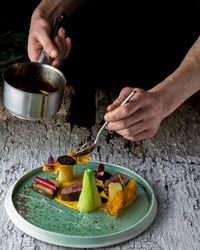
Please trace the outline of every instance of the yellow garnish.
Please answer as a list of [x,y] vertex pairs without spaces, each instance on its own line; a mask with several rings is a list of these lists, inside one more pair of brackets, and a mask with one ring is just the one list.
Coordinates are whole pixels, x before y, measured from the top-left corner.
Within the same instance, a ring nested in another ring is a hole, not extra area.
[[90,160],[90,156],[88,155],[83,155],[85,156],[77,157],[77,164],[82,164],[80,165],[85,164]]
[[67,155],[59,157],[52,163],[49,163],[49,162],[43,165],[43,171],[48,172],[52,174],[56,174],[58,171],[58,176],[57,180],[62,183],[70,180],[73,179],[73,166],[77,164],[86,164],[89,160],[90,159],[89,155],[87,155],[80,157],[77,158],[73,156],[75,154],[71,151],[67,153]]
[[71,151],[67,153],[67,155],[73,158],[76,162],[76,164],[80,164],[80,165],[88,163],[89,159],[90,161],[90,156],[89,155],[85,155],[80,157],[74,157],[74,152]]
[[77,159],[74,157],[73,158],[74,152],[70,151],[66,154],[71,157],[75,160]]
[[57,173],[59,169],[57,165],[56,164],[52,164],[46,163],[45,166],[44,164],[42,169],[44,172],[48,172],[52,174],[56,174]]
[[108,186],[108,194],[109,200],[111,200],[115,197],[117,193],[122,191],[123,190],[122,185],[118,182],[114,183],[110,183]]

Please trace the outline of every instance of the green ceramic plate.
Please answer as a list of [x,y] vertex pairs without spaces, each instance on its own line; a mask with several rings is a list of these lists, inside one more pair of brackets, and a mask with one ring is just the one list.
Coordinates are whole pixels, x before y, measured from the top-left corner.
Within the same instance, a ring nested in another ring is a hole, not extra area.
[[[108,214],[110,213],[104,211],[88,213],[81,213],[56,202],[55,200],[47,198],[31,189],[31,184],[33,183],[36,176],[47,178],[51,176],[47,173],[43,172],[40,167],[29,172],[21,178],[12,186],[7,194],[5,201],[5,206],[7,213],[11,220],[19,229],[33,237],[46,242],[57,245],[69,247],[86,248],[102,247],[116,244],[130,239],[136,236],[146,229],[152,222],[156,216],[157,208],[157,202],[153,190],[143,178],[134,172],[130,170],[120,166],[103,162],[106,170],[112,173],[121,172],[137,180],[136,200],[128,207],[122,210],[116,218]],[[96,170],[100,162],[91,161],[87,165],[74,167],[77,173],[83,173],[84,170],[89,167]]]

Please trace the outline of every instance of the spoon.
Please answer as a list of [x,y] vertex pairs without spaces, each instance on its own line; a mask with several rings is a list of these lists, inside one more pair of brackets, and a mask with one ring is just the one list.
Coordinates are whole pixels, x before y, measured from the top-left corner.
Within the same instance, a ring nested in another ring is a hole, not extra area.
[[[104,128],[107,126],[108,122],[106,121],[99,130],[97,134],[96,138],[92,144],[91,143],[87,143],[83,144],[79,151],[75,152],[73,156],[75,157],[79,157],[90,153],[96,148],[100,135]],[[131,98],[132,97],[135,95],[136,91],[132,91],[130,94],[120,105],[121,106],[127,103]]]

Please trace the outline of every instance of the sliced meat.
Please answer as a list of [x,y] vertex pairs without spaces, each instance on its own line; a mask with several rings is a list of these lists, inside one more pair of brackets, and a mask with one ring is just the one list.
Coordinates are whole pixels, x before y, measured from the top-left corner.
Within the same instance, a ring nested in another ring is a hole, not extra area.
[[82,188],[82,183],[76,183],[69,186],[65,186],[67,187],[62,188],[61,193],[61,199],[67,201],[77,201],[79,198]]
[[104,191],[107,196],[108,194],[108,186],[110,183],[114,183],[118,182],[125,185],[128,183],[129,179],[130,178],[126,175],[121,173],[117,173],[113,175],[110,178],[105,181],[104,186]]
[[32,184],[32,189],[37,192],[49,198],[53,198],[55,193],[53,190],[43,186],[43,185],[37,183],[33,183],[35,184]]

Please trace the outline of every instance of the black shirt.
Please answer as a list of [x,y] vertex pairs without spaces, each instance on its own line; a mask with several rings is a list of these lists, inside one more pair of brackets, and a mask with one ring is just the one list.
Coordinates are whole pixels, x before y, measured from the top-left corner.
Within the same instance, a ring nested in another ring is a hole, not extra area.
[[170,0],[166,1],[144,0],[131,1],[131,0],[93,0],[84,2],[86,3],[74,13],[70,21],[70,34],[72,37],[72,52],[69,58],[65,63],[66,67],[66,72],[69,80],[76,85],[83,84],[109,88],[126,86],[130,85],[147,89],[157,84],[175,70],[182,60],[188,50],[199,36],[200,22],[200,8],[197,0],[184,1]]

